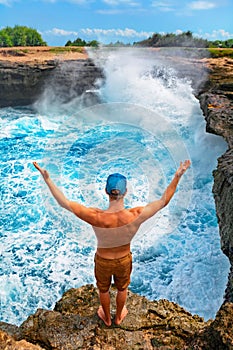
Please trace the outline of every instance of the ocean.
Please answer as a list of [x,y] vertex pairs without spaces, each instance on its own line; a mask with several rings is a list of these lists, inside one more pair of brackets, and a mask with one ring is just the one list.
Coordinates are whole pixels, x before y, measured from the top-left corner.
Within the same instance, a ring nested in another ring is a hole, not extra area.
[[[188,78],[180,78],[175,67],[154,53],[149,55],[129,50],[97,50],[89,53],[95,63],[103,68],[106,81],[98,81],[86,94],[96,94],[102,103],[85,107],[82,98],[73,95],[65,102],[54,94],[53,81],[45,90],[34,106],[0,109],[1,138],[0,143],[1,164],[0,267],[0,321],[19,325],[38,308],[51,309],[66,290],[95,282],[93,272],[96,239],[90,226],[76,218],[73,214],[59,207],[50,194],[37,170],[33,167],[32,162],[36,161],[50,172],[51,177],[68,198],[89,206],[106,208],[108,204],[105,188],[106,179],[109,173],[120,172],[128,178],[128,190],[125,202],[127,207],[142,205],[160,197],[182,160],[190,159],[192,164],[181,180],[176,193],[169,205],[142,226],[132,242],[133,266],[130,289],[134,292],[145,296],[151,300],[165,298],[180,304],[188,311],[203,317],[207,320],[214,317],[222,302],[229,270],[229,261],[221,251],[219,232],[212,192],[213,180],[212,171],[217,167],[217,159],[227,148],[225,141],[220,137],[206,133],[204,118]],[[70,69],[68,64],[63,69]]]

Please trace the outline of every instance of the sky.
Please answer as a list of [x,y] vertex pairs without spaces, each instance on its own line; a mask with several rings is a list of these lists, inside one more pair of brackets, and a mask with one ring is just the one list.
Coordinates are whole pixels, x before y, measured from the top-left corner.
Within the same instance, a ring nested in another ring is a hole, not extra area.
[[188,31],[192,32],[194,36],[204,38],[210,40],[225,40],[233,38],[233,0],[208,0],[204,1],[198,0],[194,1],[180,0],[162,0],[160,1],[152,0],[35,0],[0,0],[0,29],[8,26],[23,25],[35,29],[41,34],[43,39],[50,46],[64,46],[68,39],[72,41],[79,37],[87,41],[96,40],[104,44],[119,41],[126,43],[131,43],[143,40],[155,33],[165,34],[166,33],[175,33],[177,34]]

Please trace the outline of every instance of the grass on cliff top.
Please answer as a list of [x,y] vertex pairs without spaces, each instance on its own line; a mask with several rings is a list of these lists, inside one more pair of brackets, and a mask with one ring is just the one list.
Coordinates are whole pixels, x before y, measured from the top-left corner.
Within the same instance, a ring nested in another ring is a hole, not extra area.
[[210,53],[212,58],[228,57],[233,58],[233,48],[210,48],[208,49]]
[[70,46],[66,47],[53,47],[49,49],[49,52],[57,54],[61,53],[60,54],[68,52],[68,53],[72,52],[77,53],[84,53],[84,47],[79,47]]

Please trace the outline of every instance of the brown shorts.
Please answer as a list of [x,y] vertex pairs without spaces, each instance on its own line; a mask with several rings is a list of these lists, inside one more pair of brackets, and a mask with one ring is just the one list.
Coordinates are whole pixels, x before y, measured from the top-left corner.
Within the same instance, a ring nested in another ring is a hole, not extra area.
[[110,287],[111,283],[112,277],[113,276],[116,287],[120,292],[126,289],[130,283],[130,276],[132,269],[132,254],[131,252],[125,256],[121,258],[115,259],[107,259],[103,258],[96,254],[95,255],[95,277],[97,282],[97,286],[99,290],[103,293],[108,291]]

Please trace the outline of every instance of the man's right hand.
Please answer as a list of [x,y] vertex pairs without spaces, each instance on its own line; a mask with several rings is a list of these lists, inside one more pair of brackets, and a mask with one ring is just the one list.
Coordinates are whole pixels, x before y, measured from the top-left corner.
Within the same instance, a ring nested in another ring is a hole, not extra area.
[[40,172],[43,177],[45,181],[49,179],[49,174],[47,170],[46,169],[42,169],[38,164],[37,162],[33,162],[33,164],[38,171]]

